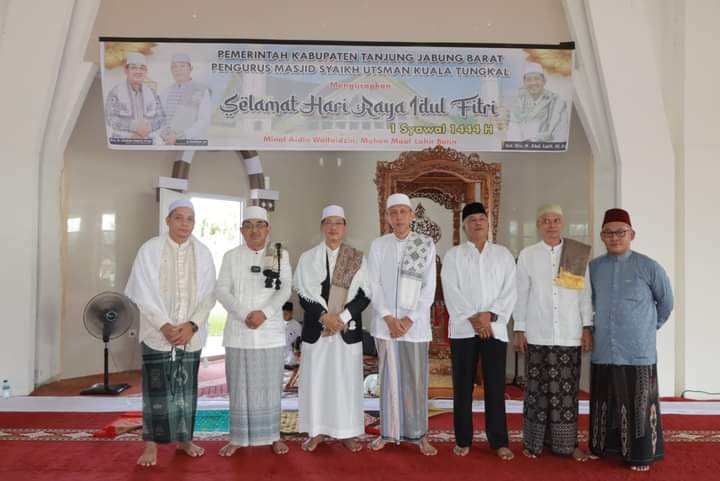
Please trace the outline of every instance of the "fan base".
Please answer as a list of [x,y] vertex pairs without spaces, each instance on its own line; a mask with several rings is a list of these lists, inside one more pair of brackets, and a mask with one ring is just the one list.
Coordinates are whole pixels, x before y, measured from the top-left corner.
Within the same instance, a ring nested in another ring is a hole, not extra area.
[[118,394],[130,387],[130,384],[114,384],[106,385],[102,383],[97,383],[81,391],[80,395],[109,395]]

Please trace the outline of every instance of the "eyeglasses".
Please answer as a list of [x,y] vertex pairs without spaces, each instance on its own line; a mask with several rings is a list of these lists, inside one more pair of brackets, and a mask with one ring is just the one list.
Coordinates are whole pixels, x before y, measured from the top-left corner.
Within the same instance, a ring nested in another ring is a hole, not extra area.
[[540,222],[544,225],[557,225],[562,223],[562,219],[557,217],[553,218],[542,218]]
[[255,223],[249,222],[243,222],[241,226],[242,229],[249,230],[261,230],[267,227],[269,225],[265,222],[259,222]]
[[601,231],[601,235],[602,237],[611,238],[614,236],[618,238],[624,238],[626,234],[626,233],[630,231],[629,229],[623,229],[625,230],[607,231]]

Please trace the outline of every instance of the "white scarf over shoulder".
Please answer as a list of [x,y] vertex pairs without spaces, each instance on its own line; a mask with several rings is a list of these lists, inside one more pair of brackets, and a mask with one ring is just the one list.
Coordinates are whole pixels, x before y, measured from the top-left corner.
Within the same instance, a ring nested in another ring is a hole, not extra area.
[[[327,249],[324,241],[302,254],[299,260],[294,277],[293,284],[294,288],[300,297],[312,302],[322,305],[327,311],[328,307],[327,302],[321,296],[321,285],[328,275],[326,258],[327,254]],[[367,297],[371,296],[367,276],[367,270],[365,258],[363,258],[362,264],[359,270],[354,275],[347,293],[346,304],[354,299],[360,289],[362,289]]]
[[158,104],[155,92],[152,88],[144,84],[141,87],[143,106],[143,111],[139,117],[135,111],[135,104],[132,100],[131,95],[131,87],[127,82],[123,85],[118,85],[115,91],[119,102],[119,113],[125,116],[137,118],[154,118],[158,113]]
[[[168,322],[173,323],[165,306],[160,293],[160,264],[163,246],[167,241],[168,235],[162,235],[146,241],[139,250],[132,268],[131,274],[125,289],[125,294],[137,304],[141,305],[145,309],[168,320]],[[196,293],[194,303],[189,309],[191,313],[195,311],[199,303],[214,291],[215,279],[215,271],[212,256],[208,248],[194,237],[190,237],[193,245],[196,267]]]

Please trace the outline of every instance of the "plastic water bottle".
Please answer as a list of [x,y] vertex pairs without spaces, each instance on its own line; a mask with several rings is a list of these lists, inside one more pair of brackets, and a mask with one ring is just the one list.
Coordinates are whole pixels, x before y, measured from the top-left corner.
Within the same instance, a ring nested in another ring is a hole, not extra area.
[[2,383],[2,398],[7,399],[11,397],[11,388],[9,383],[7,379],[4,379]]

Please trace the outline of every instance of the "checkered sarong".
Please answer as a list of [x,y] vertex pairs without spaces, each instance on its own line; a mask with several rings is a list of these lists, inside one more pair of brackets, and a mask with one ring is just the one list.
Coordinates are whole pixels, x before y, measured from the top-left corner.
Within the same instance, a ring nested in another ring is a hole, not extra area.
[[160,443],[183,442],[192,440],[197,406],[197,379],[201,351],[187,352],[181,349],[176,349],[175,360],[172,359],[172,352],[156,351],[143,344],[142,382],[143,386],[143,440]]

